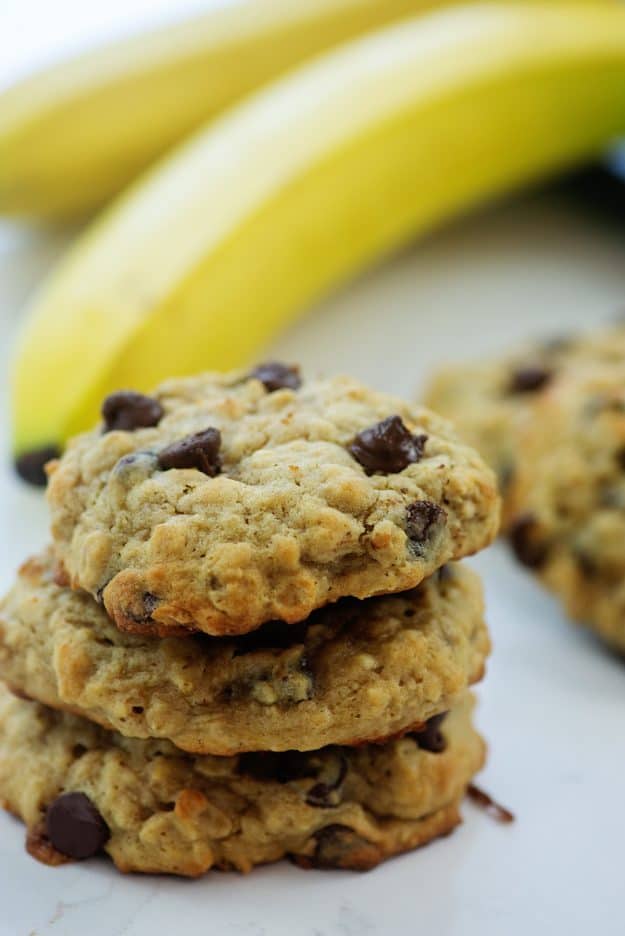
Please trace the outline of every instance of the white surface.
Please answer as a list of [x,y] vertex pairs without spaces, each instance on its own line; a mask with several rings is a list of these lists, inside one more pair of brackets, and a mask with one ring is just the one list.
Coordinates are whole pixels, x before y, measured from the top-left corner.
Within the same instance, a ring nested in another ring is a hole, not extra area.
[[[515,826],[499,826],[467,803],[464,825],[451,837],[364,875],[299,871],[284,863],[244,877],[213,873],[196,882],[121,876],[103,859],[52,870],[35,862],[24,853],[22,825],[0,815],[0,936],[156,936],[178,932],[187,936],[409,936],[500,936],[622,934],[623,811],[625,666],[567,623],[554,603],[497,546],[475,562],[485,576],[495,651],[481,695],[479,722],[492,748],[489,763],[479,782],[519,816]],[[552,202],[533,200],[466,222],[416,247],[348,289],[297,325],[270,349],[272,354],[301,361],[306,372],[348,370],[383,388],[408,394],[441,360],[491,351],[522,335],[554,332],[607,319],[624,304],[625,239]],[[168,4],[111,0],[102,8],[61,0],[49,5],[36,0],[3,0],[0,51],[14,68],[50,47],[44,36],[47,25],[57,46],[64,32],[60,25],[72,9],[82,10],[82,26],[68,30],[72,40],[128,20],[130,13]],[[6,377],[1,386],[0,587],[7,587],[17,563],[45,541],[47,520],[41,494],[17,483],[7,466]],[[0,229],[0,371],[5,375],[9,341],[26,295],[60,249],[61,241]],[[41,17],[29,50],[18,26]]]

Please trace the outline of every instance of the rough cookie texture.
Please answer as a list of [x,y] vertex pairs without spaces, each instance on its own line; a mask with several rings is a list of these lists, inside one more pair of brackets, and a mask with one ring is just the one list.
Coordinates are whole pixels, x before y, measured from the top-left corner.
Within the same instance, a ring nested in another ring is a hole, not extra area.
[[503,529],[509,525],[512,512],[510,501],[513,494],[518,460],[524,456],[519,441],[525,430],[537,417],[535,408],[562,380],[586,370],[623,365],[625,361],[625,324],[587,336],[567,336],[527,345],[513,354],[478,362],[442,368],[433,378],[426,394],[427,405],[455,423],[461,436],[479,451],[496,472],[503,497]]
[[52,557],[48,554],[25,563],[11,592],[0,605],[0,676],[18,691],[51,706],[69,709],[132,738],[165,737],[187,751],[224,755],[253,750],[313,749],[330,744],[358,743],[395,734],[450,708],[467,686],[481,677],[489,647],[479,579],[469,567],[448,565],[411,592],[365,600],[345,599],[318,611],[299,625],[268,623],[255,632],[238,638],[190,637],[159,639],[120,632],[91,597],[54,584]]
[[[535,348],[502,361],[445,372],[434,382],[428,402],[459,421],[463,432],[507,480],[504,511],[511,544],[518,559],[540,576],[541,580],[561,598],[571,616],[585,623],[615,647],[625,650],[625,325],[594,334]],[[511,392],[504,388],[520,383],[525,372],[525,390]],[[538,380],[539,371],[548,376]]]
[[[157,426],[125,431],[97,431],[75,438],[61,460],[51,466],[48,494],[56,552],[69,582],[100,599],[121,629],[162,634],[188,627],[216,635],[246,633],[268,620],[301,621],[316,608],[348,595],[360,598],[412,588],[449,560],[471,554],[487,545],[497,532],[499,507],[494,476],[474,451],[460,443],[448,423],[424,409],[367,388],[348,378],[304,382],[298,390],[236,374],[222,376],[211,374],[164,383],[153,395],[164,413]],[[410,512],[419,501],[441,508],[435,522],[428,524],[421,537],[409,535]]]
[[[212,867],[247,871],[256,865],[289,856],[304,866],[368,869],[394,854],[411,849],[451,830],[459,821],[458,805],[472,776],[483,765],[484,745],[471,726],[471,702],[468,697],[448,715],[441,725],[447,748],[438,753],[422,749],[414,737],[353,749],[331,747],[310,754],[242,755],[237,759],[185,755],[168,742],[131,740],[107,732],[84,719],[12,697],[0,688],[0,797],[5,807],[26,822],[28,848],[32,855],[53,864],[67,860],[50,839],[60,829],[65,848],[90,854],[99,840],[121,870],[198,876]],[[85,848],[79,832],[86,813],[91,832]],[[47,812],[55,810],[52,824]]]
[[625,353],[620,366],[610,365],[561,378],[537,406],[535,422],[527,426],[520,440],[525,453],[519,464],[512,505],[515,516],[511,529],[511,541],[517,557],[535,570],[545,584],[561,598],[572,617],[586,623],[607,641],[621,650],[625,650]]

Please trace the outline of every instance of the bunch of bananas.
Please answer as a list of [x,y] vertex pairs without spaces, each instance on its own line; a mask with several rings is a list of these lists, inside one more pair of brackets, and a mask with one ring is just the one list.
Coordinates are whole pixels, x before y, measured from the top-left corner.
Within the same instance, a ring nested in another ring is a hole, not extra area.
[[279,328],[346,277],[413,236],[480,201],[597,154],[625,129],[625,8],[610,0],[474,3],[452,6],[419,0],[252,0],[173,29],[98,52],[34,77],[0,95],[0,213],[57,218],[86,213],[118,192],[152,161],[159,160],[91,224],[34,299],[18,346],[13,377],[15,454],[56,447],[95,419],[100,399],[120,385],[145,390],[167,375],[242,365]]

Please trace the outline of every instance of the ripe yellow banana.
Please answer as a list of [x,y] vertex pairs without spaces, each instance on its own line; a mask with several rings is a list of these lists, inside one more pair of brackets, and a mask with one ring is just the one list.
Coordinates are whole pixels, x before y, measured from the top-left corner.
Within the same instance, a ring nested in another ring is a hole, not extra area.
[[304,59],[363,32],[449,0],[248,0],[233,7],[213,10],[193,20],[96,50],[27,79],[0,95],[0,214],[56,218],[84,214],[117,192],[154,159],[196,127],[250,91]]
[[117,387],[149,388],[164,376],[239,365],[249,359],[274,332],[342,279],[415,234],[474,203],[597,152],[625,127],[625,10],[620,5],[481,5],[452,8],[397,25],[336,50],[255,96],[189,142],[121,199],[81,238],[35,300],[19,346],[14,375],[15,451],[19,453],[60,442],[94,421],[103,395]]

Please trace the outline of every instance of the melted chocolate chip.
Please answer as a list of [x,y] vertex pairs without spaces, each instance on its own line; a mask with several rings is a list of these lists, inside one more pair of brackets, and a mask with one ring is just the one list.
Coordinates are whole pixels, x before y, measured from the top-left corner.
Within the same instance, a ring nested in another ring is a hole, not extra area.
[[188,436],[170,445],[161,451],[158,456],[158,465],[162,470],[194,468],[211,477],[218,475],[221,469],[221,460],[219,452],[221,444],[221,436],[220,431],[212,427],[202,431]]
[[411,736],[416,742],[419,748],[434,753],[441,753],[446,749],[447,743],[445,738],[440,729],[440,727],[447,714],[446,712],[433,716],[427,720],[425,726],[421,731],[412,733]]
[[315,834],[316,844],[314,855],[310,858],[300,862],[306,866],[320,868],[368,869],[374,866],[380,861],[381,855],[377,846],[356,834],[351,828],[338,824],[333,824],[323,828]]
[[625,447],[621,447],[615,454],[616,461],[618,465],[621,470],[625,470]]
[[299,389],[301,385],[300,371],[298,366],[290,366],[274,361],[261,363],[253,370],[249,373],[249,378],[254,378],[262,382],[268,392],[273,392],[283,388],[295,390]]
[[[306,620],[292,625],[279,621],[270,621],[255,630],[244,635],[238,636],[235,640],[236,647],[233,656],[241,656],[264,649],[285,649],[293,645],[304,642],[309,621]],[[222,642],[222,638],[217,638]]]
[[552,378],[552,373],[544,367],[540,365],[527,365],[517,369],[511,376],[508,389],[510,393],[516,394],[531,393],[542,389]]
[[351,454],[365,469],[368,474],[380,472],[388,474],[400,472],[410,464],[418,462],[423,456],[427,435],[421,434],[416,436],[411,433],[398,415],[394,415],[358,433],[348,448]]
[[548,553],[548,544],[540,539],[539,528],[536,518],[529,512],[518,516],[513,522],[509,531],[509,541],[516,558],[524,565],[529,568],[539,568],[546,560]]
[[23,480],[32,485],[42,487],[47,484],[47,476],[45,470],[45,465],[50,461],[60,456],[60,450],[54,446],[47,446],[24,453],[15,459],[14,466],[17,473]]
[[109,432],[115,430],[131,431],[140,428],[152,427],[157,426],[164,414],[164,410],[159,402],[153,398],[134,391],[119,391],[108,396],[104,401],[102,407],[102,417],[104,421],[104,432]]
[[268,781],[272,780],[284,784],[293,780],[314,776],[316,772],[311,765],[309,757],[305,752],[293,751],[283,752],[247,752],[240,755],[238,762],[238,772],[262,781]]
[[323,760],[318,769],[318,782],[311,787],[307,794],[306,801],[308,805],[318,808],[331,808],[340,804],[340,794],[339,790],[347,774],[348,764],[345,756],[339,749],[334,749],[332,754]]
[[408,506],[406,510],[406,518],[405,531],[411,545],[418,553],[446,523],[447,516],[444,509],[432,502],[426,501],[416,501]]
[[100,851],[110,836],[108,826],[96,808],[85,794],[75,792],[61,795],[49,806],[46,817],[46,833],[53,847],[68,857],[79,860],[93,856]]
[[332,795],[335,791],[324,783],[320,782],[315,784],[308,792],[306,799],[307,804],[315,808],[332,808],[339,804],[333,801]]

